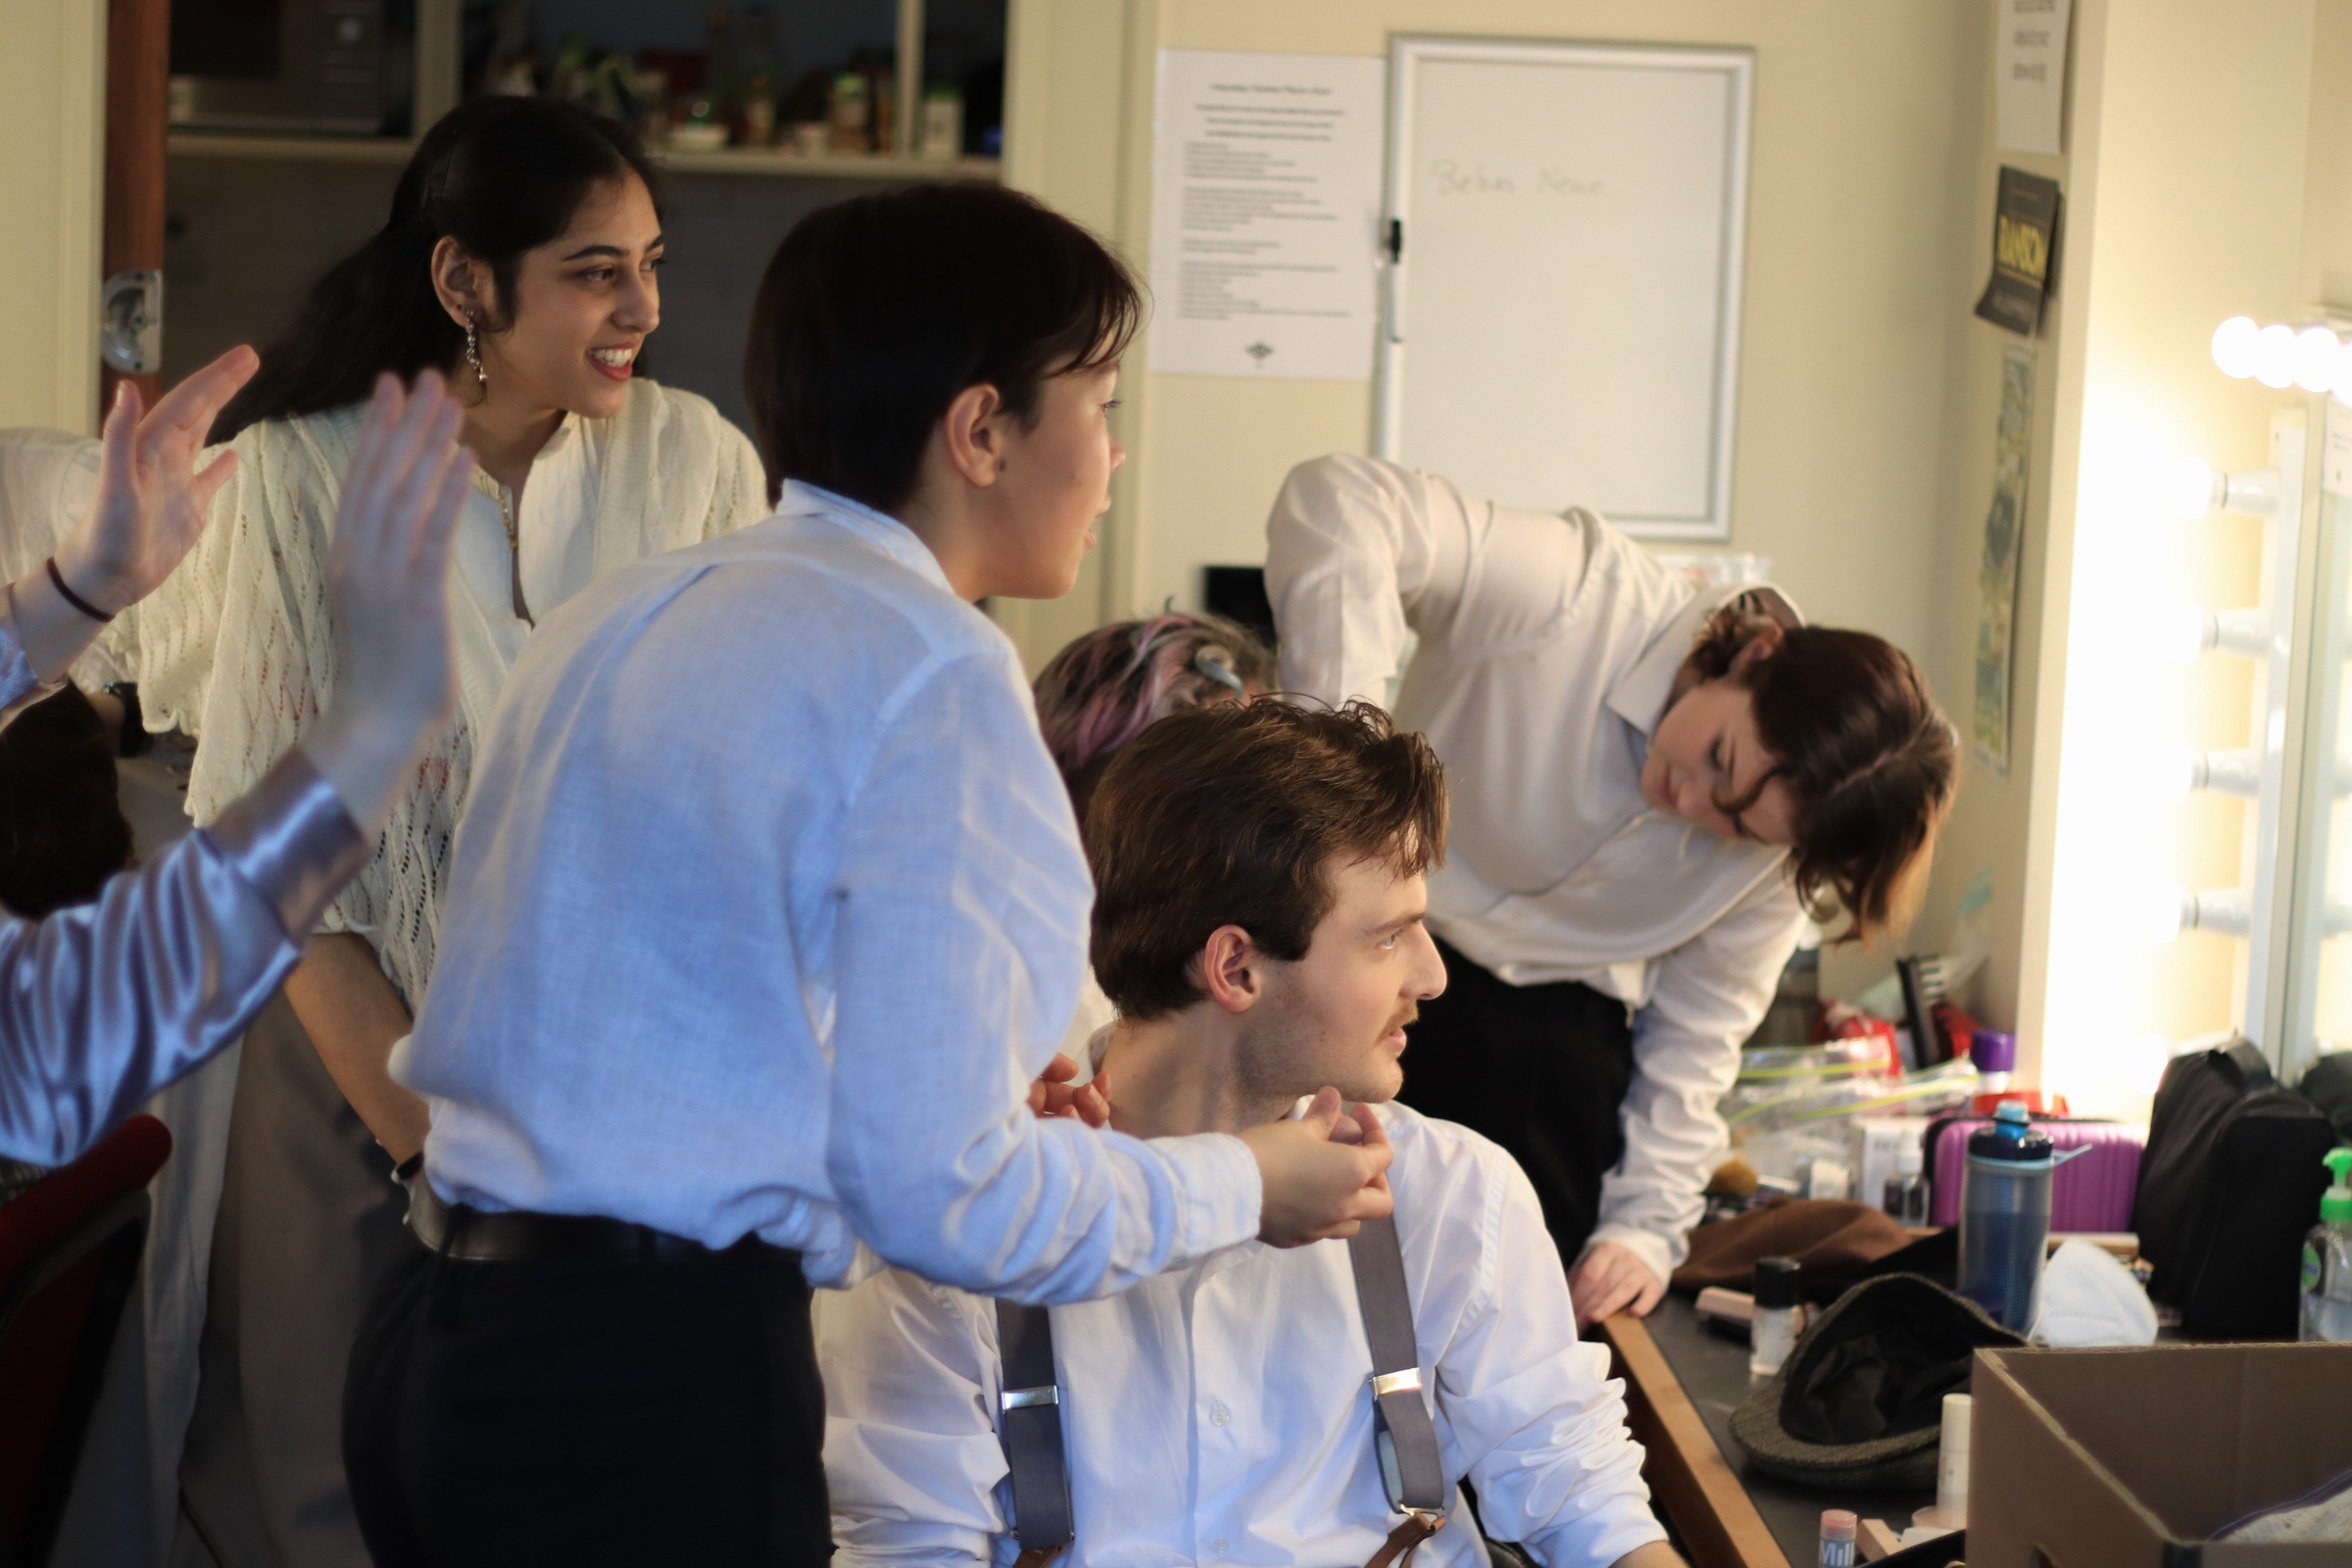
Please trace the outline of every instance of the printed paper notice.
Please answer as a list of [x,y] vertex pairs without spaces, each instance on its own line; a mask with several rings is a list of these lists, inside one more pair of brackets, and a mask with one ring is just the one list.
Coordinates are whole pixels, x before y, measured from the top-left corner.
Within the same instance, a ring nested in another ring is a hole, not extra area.
[[1998,0],[1999,34],[1996,52],[1996,137],[1999,150],[2053,155],[2062,153],[2063,97],[2071,0]]
[[1980,608],[1976,645],[1972,736],[1978,756],[2004,776],[2009,766],[2016,612],[2022,533],[2025,526],[2033,420],[2034,354],[2029,345],[2005,344],[2002,366],[2001,394],[1996,433],[1992,497],[1986,518],[1980,571]]
[[1387,61],[1382,58],[1166,50],[1158,55],[1153,163],[1152,369],[1159,372],[1365,380],[1372,374],[1377,318],[1376,291]]

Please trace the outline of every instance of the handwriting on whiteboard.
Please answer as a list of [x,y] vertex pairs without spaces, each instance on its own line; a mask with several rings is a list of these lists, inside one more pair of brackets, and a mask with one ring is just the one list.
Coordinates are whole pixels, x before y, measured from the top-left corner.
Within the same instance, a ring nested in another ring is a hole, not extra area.
[[1437,196],[1517,195],[1524,189],[1531,194],[1572,197],[1600,197],[1606,194],[1606,180],[1595,177],[1580,177],[1550,167],[1537,171],[1532,179],[1525,180],[1511,174],[1491,172],[1481,164],[1464,165],[1453,159],[1441,159],[1431,166],[1432,188]]

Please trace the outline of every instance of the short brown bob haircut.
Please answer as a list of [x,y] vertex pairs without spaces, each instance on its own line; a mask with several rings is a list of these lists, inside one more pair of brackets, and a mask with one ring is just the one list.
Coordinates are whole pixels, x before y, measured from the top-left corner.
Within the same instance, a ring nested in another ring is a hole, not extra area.
[[1226,924],[1244,928],[1261,951],[1282,961],[1300,960],[1336,897],[1326,867],[1364,858],[1384,862],[1399,876],[1418,875],[1444,859],[1447,792],[1443,769],[1425,736],[1398,731],[1385,710],[1358,701],[1339,710],[1262,699],[1245,707],[1221,704],[1186,710],[1156,721],[1118,754],[1094,791],[1084,832],[1098,891],[1092,923],[1092,956],[1097,978],[1123,1017],[1148,1020],[1184,1009],[1202,998],[1194,963],[1212,933]]
[[816,485],[890,514],[911,497],[927,441],[954,400],[969,386],[992,384],[1017,419],[1033,420],[1043,383],[1054,376],[1107,364],[1122,355],[1142,317],[1142,294],[1126,267],[1094,235],[1032,198],[990,183],[927,183],[854,198],[811,213],[791,229],[772,258],[755,300],[746,347],[744,385],[772,501],[786,479]]
[[1898,647],[1869,632],[1810,626],[1788,627],[1773,655],[1734,671],[1738,651],[1761,628],[1758,617],[1734,604],[1709,620],[1688,661],[1701,678],[1729,676],[1749,691],[1760,742],[1781,762],[1740,800],[1716,803],[1734,812],[1750,808],[1772,776],[1786,779],[1793,807],[1790,874],[1807,911],[1825,922],[1841,907],[1849,922],[1838,940],[1875,939],[1900,930],[1916,907],[1940,826],[1957,787],[1957,746],[1953,727],[1937,707],[1916,665]]

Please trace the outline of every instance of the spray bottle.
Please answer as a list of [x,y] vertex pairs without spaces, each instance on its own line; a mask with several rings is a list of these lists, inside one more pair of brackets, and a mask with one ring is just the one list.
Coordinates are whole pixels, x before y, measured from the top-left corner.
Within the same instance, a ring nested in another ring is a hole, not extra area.
[[2352,1344],[2352,1184],[2348,1184],[2348,1172],[2352,1172],[2352,1147],[2337,1147],[2323,1157],[2332,1179],[2320,1203],[2321,1223],[2308,1234],[2302,1254],[2301,1277],[2302,1303],[2300,1340]]

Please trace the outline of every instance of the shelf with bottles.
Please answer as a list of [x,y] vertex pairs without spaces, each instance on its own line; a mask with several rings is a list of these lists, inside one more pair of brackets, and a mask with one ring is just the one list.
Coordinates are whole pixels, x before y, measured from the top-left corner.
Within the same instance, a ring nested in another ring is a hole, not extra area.
[[[636,124],[654,154],[678,173],[857,179],[997,178],[1000,168],[1006,0],[831,0],[821,6],[760,0],[417,0],[413,101],[402,92],[398,128],[429,123],[463,97],[485,92],[548,93],[574,99]],[[399,165],[415,150],[413,135],[354,135],[174,128],[169,144],[172,155],[212,159]],[[919,99],[897,92],[905,79],[925,84]]]
[[[680,171],[881,177],[988,174],[1002,150],[1002,88],[1005,31],[1004,0],[842,0],[819,6],[754,0],[710,5],[698,0],[491,0],[466,7],[461,81],[465,92],[540,92],[578,101],[635,124],[650,147]],[[899,89],[904,81],[923,84],[912,97]]]
[[787,149],[735,146],[711,151],[681,151],[673,147],[659,149],[654,155],[663,167],[676,173],[863,179],[999,179],[1002,162],[989,158],[935,159],[876,153],[809,156]]
[[[804,154],[788,148],[724,147],[710,151],[691,151],[665,145],[653,153],[662,166],[676,173],[867,180],[998,179],[1002,173],[1000,161],[986,158],[930,159],[882,153]],[[407,162],[416,145],[407,138],[223,133],[189,131],[172,133],[167,146],[171,156],[259,162],[309,162],[397,166]]]
[[407,137],[220,132],[205,130],[174,130],[168,138],[167,149],[170,156],[247,161],[287,161],[387,165],[403,165],[413,153],[416,143]]

